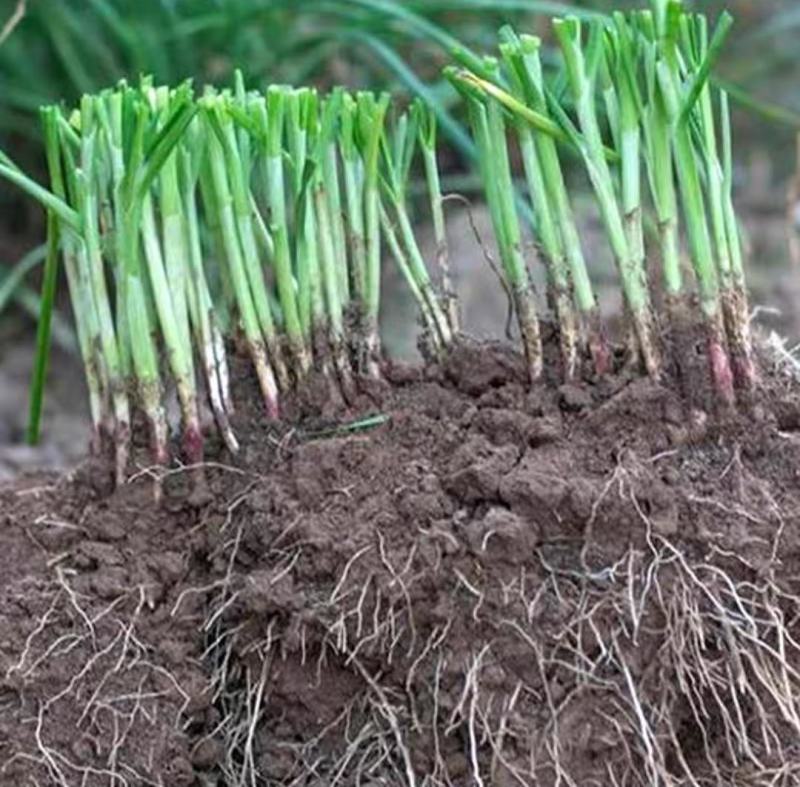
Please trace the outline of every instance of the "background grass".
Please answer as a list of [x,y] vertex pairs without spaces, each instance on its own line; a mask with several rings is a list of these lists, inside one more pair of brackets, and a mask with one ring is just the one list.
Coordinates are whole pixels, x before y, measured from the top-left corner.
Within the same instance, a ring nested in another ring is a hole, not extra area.
[[[547,34],[546,16],[571,11],[589,16],[619,8],[640,6],[642,0],[576,0],[569,2],[530,0],[139,0],[28,0],[25,16],[0,48],[0,135],[18,132],[30,138],[38,134],[35,112],[41,104],[53,101],[73,102],[81,93],[95,91],[123,77],[134,79],[142,72],[153,73],[157,80],[173,83],[190,76],[200,82],[229,82],[233,68],[242,67],[252,81],[399,87],[413,92],[424,90],[443,107],[454,98],[439,76],[450,42],[458,39],[479,50],[491,50],[498,25],[511,20],[528,29]],[[706,0],[695,4],[713,14],[726,5],[739,17],[735,39],[720,70],[752,100],[767,99],[800,114],[800,58],[795,41],[800,29],[800,8],[783,0]],[[11,17],[18,0],[1,0],[0,19]]]

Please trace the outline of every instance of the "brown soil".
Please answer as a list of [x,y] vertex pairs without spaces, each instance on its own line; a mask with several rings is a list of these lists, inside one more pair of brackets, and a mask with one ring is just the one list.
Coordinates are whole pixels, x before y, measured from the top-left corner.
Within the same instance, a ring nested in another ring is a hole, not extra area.
[[[0,489],[0,785],[291,785],[310,787],[578,785],[791,785],[800,778],[800,387],[769,369],[751,414],[720,421],[697,406],[688,410],[676,386],[620,377],[593,384],[527,389],[524,363],[508,349],[466,346],[441,368],[394,367],[385,386],[373,386],[348,413],[346,424],[380,414],[385,423],[348,427],[310,400],[296,403],[297,427],[278,432],[243,406],[235,426],[244,448],[234,463],[220,448],[207,470],[212,500],[189,503],[190,474],[177,468],[164,476],[165,502],[156,508],[150,470],[110,495],[108,468],[89,462],[69,477],[29,477]],[[249,402],[256,383],[247,380],[239,398]]]

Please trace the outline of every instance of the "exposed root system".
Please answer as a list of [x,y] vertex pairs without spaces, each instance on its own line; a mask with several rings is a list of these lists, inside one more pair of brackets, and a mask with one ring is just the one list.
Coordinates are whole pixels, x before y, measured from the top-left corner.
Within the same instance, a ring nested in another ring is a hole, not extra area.
[[[292,429],[263,421],[256,378],[239,381],[234,429],[242,447],[234,465],[222,446],[206,453],[208,500],[188,499],[193,468],[147,469],[111,494],[113,468],[90,463],[68,479],[26,479],[0,493],[0,785],[194,785],[474,787],[789,785],[800,783],[800,484],[800,393],[795,382],[766,363],[749,414],[721,417],[702,407],[714,394],[695,389],[690,405],[668,372],[661,382],[608,376],[599,383],[528,387],[526,361],[505,349],[465,346],[440,367],[390,369],[386,381],[364,381],[346,419],[313,401],[286,402]],[[151,500],[154,473],[165,496],[159,507]]]

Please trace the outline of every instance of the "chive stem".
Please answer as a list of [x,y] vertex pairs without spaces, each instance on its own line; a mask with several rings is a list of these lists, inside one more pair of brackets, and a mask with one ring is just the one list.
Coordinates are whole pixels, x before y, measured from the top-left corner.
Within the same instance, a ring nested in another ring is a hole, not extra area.
[[249,354],[254,365],[265,404],[267,415],[270,419],[279,419],[278,391],[276,376],[267,353],[267,348],[263,338],[246,268],[243,251],[240,242],[237,224],[233,209],[233,200],[221,142],[212,132],[208,134],[208,150],[214,189],[214,205],[219,219],[231,282],[233,288]]
[[284,121],[286,108],[286,90],[275,87],[269,90],[266,103],[260,102],[257,109],[262,129],[266,134],[266,138],[263,161],[270,220],[270,231],[274,244],[274,263],[278,292],[290,349],[297,367],[297,373],[302,380],[310,369],[311,359],[306,343],[299,313],[289,236],[284,175],[283,152]]
[[521,234],[516,208],[505,136],[505,126],[501,108],[495,101],[486,105],[474,95],[468,95],[470,119],[479,152],[479,164],[486,190],[486,195],[506,278],[511,292],[526,358],[529,377],[532,383],[540,379],[543,369],[543,354],[538,318],[529,275],[522,253]]
[[430,206],[436,247],[436,263],[441,279],[441,289],[451,334],[458,334],[460,330],[460,320],[457,295],[453,284],[450,267],[450,256],[437,151],[437,118],[434,111],[418,100],[415,104],[413,110],[417,118],[418,136],[422,156]]
[[[589,57],[584,53],[580,20],[573,16],[553,21],[555,33],[564,55],[567,75],[583,138],[573,137],[583,156],[588,174],[594,188],[608,237],[619,271],[626,304],[629,310],[642,356],[649,375],[657,380],[661,372],[661,361],[656,339],[655,323],[649,294],[642,250],[631,241],[637,216],[633,213],[627,226],[607,160],[594,101],[597,49],[600,45],[601,28],[594,26],[589,43]],[[632,133],[622,139],[623,154],[629,159],[638,154],[638,138]],[[634,165],[630,164],[630,178],[636,178]]]
[[384,135],[384,126],[390,100],[388,94],[382,94],[378,99],[371,93],[362,92],[357,95],[358,132],[365,173],[364,186],[364,205],[366,246],[365,305],[365,367],[368,375],[374,378],[381,377],[380,365],[381,353],[379,330],[379,319],[381,284],[381,241],[379,161],[381,142]]

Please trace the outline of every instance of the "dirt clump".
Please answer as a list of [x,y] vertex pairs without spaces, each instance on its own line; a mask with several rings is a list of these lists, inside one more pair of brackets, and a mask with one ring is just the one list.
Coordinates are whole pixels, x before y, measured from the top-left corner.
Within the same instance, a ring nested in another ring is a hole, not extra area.
[[242,379],[236,427],[243,449],[235,461],[220,450],[206,468],[212,499],[200,506],[186,503],[187,475],[177,467],[164,476],[165,501],[153,506],[151,470],[109,495],[106,468],[90,462],[70,477],[28,477],[0,489],[0,785],[413,785],[791,785],[800,778],[800,564],[800,395],[795,381],[766,368],[758,398],[747,414],[721,420],[681,396],[678,385],[620,378],[566,386],[527,387],[519,357],[504,348],[466,346],[440,367],[389,369],[386,385],[371,387],[344,418],[308,402],[296,403],[297,422],[279,434],[264,427],[258,407],[248,411],[253,381]]

